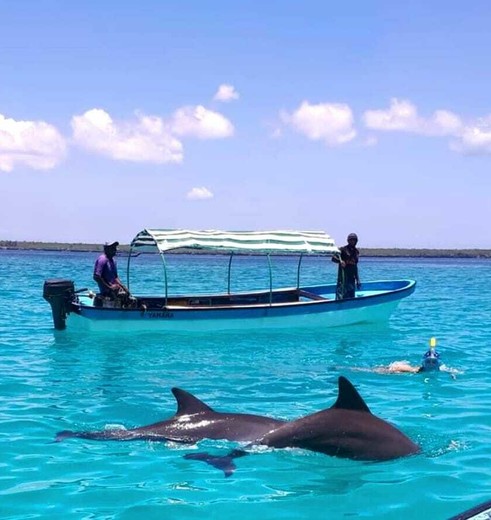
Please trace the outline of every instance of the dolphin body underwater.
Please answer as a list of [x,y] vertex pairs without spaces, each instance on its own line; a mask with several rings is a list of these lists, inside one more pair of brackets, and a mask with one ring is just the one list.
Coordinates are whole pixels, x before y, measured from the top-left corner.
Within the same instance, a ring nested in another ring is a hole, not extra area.
[[[299,448],[343,458],[366,461],[384,461],[419,453],[421,448],[393,426],[372,414],[365,402],[349,380],[342,376],[338,380],[338,398],[331,407],[296,420],[286,421],[255,415],[217,412],[188,392],[177,388],[171,389],[177,401],[177,413],[169,419],[149,425],[132,429],[112,429],[88,432],[62,431],[57,434],[56,441],[74,437],[95,440],[110,440],[125,441],[138,440],[192,443],[205,439],[234,441],[277,448]],[[207,453],[186,454],[185,459],[200,460],[220,469],[228,476],[235,470],[233,459],[246,455],[246,451],[235,449],[225,456],[214,456]]]

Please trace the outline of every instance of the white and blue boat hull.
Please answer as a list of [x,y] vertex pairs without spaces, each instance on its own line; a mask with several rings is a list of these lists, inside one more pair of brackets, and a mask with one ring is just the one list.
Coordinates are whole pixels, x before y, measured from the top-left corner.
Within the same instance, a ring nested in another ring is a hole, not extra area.
[[[292,288],[278,289],[271,292],[273,301],[264,303],[269,296],[269,291],[228,295],[202,295],[190,297],[180,296],[171,298],[158,308],[151,305],[142,305],[137,308],[126,309],[94,306],[94,299],[87,294],[81,294],[73,304],[67,318],[67,327],[72,328],[100,331],[144,331],[193,332],[227,330],[247,330],[289,328],[325,328],[351,325],[361,323],[386,321],[394,311],[400,301],[414,292],[416,283],[410,280],[365,282],[354,299],[335,300],[336,285],[325,285],[304,287],[299,290]],[[295,301],[274,301],[275,297],[284,294],[296,294]],[[142,297],[136,299],[149,303],[153,301],[152,297]],[[239,303],[255,298],[262,303]]]

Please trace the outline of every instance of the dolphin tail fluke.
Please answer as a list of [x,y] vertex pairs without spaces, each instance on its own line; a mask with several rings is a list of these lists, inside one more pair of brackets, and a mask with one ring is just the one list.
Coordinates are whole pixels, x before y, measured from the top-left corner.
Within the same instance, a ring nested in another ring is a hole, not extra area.
[[70,438],[77,437],[79,436],[77,432],[72,431],[68,430],[67,430],[62,431],[57,433],[55,438],[55,442],[60,442],[65,439]]
[[59,442],[69,438],[77,438],[93,440],[131,440],[140,438],[142,436],[136,436],[132,431],[115,429],[113,430],[108,430],[91,432],[75,431],[66,430],[56,433],[55,442]]
[[111,431],[105,432],[85,432],[65,430],[57,433],[55,438],[55,442],[60,442],[65,439],[72,438],[77,438],[93,440],[106,439],[111,439]]
[[224,456],[218,456],[212,455],[206,452],[188,454],[184,456],[185,459],[190,460],[197,460],[202,461],[224,472],[224,476],[228,477],[232,475],[236,468],[236,466],[233,460],[247,455],[247,452],[240,450],[232,450],[230,453]]

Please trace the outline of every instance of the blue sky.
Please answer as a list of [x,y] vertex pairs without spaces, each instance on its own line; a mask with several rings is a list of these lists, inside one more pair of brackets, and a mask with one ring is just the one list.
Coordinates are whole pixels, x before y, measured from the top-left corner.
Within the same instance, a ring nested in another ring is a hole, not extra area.
[[491,215],[491,5],[484,1],[367,2],[291,1],[92,1],[78,2],[5,0],[0,7],[0,239],[82,242],[128,241],[143,228],[227,229],[234,230],[287,229],[326,230],[341,245],[350,231],[358,232],[361,247],[491,248],[491,234],[485,231]]

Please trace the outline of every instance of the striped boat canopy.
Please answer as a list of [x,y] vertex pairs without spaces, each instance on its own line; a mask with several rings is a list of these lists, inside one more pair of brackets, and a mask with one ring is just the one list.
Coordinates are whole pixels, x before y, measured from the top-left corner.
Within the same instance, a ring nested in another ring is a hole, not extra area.
[[269,231],[223,231],[213,230],[195,231],[189,230],[145,229],[136,235],[131,244],[133,250],[144,252],[153,252],[158,251],[162,253],[175,249],[184,248],[229,252],[286,253],[311,254],[332,254],[338,251],[333,239],[324,232],[314,231],[291,231],[287,230]]

